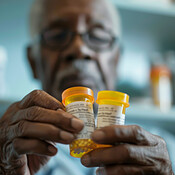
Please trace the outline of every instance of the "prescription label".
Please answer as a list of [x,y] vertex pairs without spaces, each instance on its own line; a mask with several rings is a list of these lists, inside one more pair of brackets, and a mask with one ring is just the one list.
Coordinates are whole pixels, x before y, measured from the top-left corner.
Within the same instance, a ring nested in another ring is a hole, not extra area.
[[106,126],[115,125],[124,125],[125,123],[125,115],[123,114],[122,113],[123,108],[121,106],[111,105],[99,105],[97,117],[97,127],[98,129]]
[[78,134],[77,139],[89,139],[91,134],[94,132],[95,126],[94,116],[93,107],[92,103],[86,102],[74,102],[70,103],[70,104],[66,106],[66,111],[71,114],[82,120],[84,123],[84,127],[82,131]]

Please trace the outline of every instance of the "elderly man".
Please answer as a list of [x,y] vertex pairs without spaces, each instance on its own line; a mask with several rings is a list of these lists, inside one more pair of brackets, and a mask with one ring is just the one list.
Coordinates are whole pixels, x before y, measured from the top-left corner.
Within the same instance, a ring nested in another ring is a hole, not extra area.
[[[119,17],[115,11],[106,0],[36,0],[32,8],[31,17],[31,35],[32,41],[27,51],[29,61],[33,71],[34,77],[42,81],[43,91],[34,91],[29,94],[20,101],[11,105],[0,120],[0,174],[13,175],[32,175],[48,162],[49,158],[56,155],[57,149],[54,143],[70,144],[76,138],[75,135],[81,131],[83,127],[83,122],[66,112],[64,107],[61,102],[61,94],[64,89],[74,86],[87,86],[91,88],[96,92],[105,89],[114,89],[115,73],[119,55],[120,30]],[[172,175],[173,173],[165,141],[161,138],[146,131],[138,126],[122,126],[114,125],[97,130],[92,134],[92,138],[96,143],[111,144],[115,146],[108,148],[95,150],[82,157],[81,162],[85,167],[99,167],[96,174],[117,175],[153,174],[162,175]],[[63,166],[70,168],[69,162],[65,162],[63,157],[61,157]],[[86,169],[86,173],[92,173],[91,169]],[[63,174],[63,172],[58,170],[57,174]],[[86,174],[79,171],[75,174]],[[66,173],[73,175],[73,167],[72,172]]]

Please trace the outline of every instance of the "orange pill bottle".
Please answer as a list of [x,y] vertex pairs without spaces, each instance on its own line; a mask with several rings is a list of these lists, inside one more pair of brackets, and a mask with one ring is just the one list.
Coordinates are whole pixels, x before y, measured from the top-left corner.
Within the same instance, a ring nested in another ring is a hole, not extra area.
[[171,73],[170,69],[166,66],[165,65],[161,65],[159,66],[153,66],[150,72],[150,78],[151,82],[152,90],[153,101],[155,105],[159,107],[162,112],[166,112],[171,108],[172,104],[172,90],[171,77]]
[[77,135],[77,139],[73,141],[70,145],[70,155],[74,157],[80,158],[86,153],[92,150],[96,147],[96,144],[90,139],[90,135],[94,132],[95,126],[94,114],[93,110],[94,96],[93,92],[90,88],[84,87],[71,87],[73,88],[66,89],[62,94],[62,101],[65,106],[66,106],[66,110],[69,114],[70,113],[80,119],[84,122],[84,127],[82,131]]

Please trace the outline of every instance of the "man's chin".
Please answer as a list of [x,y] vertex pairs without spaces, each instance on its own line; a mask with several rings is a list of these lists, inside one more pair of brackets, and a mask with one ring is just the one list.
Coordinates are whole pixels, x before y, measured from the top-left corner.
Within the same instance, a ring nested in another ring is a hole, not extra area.
[[59,92],[61,92],[61,93],[65,90],[72,87],[76,87],[79,86],[91,88],[93,90],[99,89],[98,88],[94,83],[90,82],[75,81],[72,82],[66,83],[62,85],[58,88]]
[[97,92],[101,90],[104,90],[106,87],[103,81],[92,76],[84,76],[83,74],[77,75],[78,74],[73,74],[68,76],[68,75],[63,78],[56,81],[55,82],[53,87],[52,87],[54,95],[55,96],[59,98],[57,99],[61,99],[61,95],[63,91],[69,88],[79,86],[87,87],[93,90],[95,98],[97,93]]
[[72,82],[71,82],[63,84],[57,88],[56,92],[53,93],[56,94],[54,93],[58,94],[55,96],[59,98],[56,99],[61,100],[61,95],[63,92],[65,90],[69,88],[74,87],[80,86],[83,87],[87,87],[93,90],[95,99],[97,95],[98,90],[99,91],[103,89],[100,89],[100,88],[96,86],[96,84],[92,82],[88,82],[84,81],[85,82],[79,81],[74,81]]

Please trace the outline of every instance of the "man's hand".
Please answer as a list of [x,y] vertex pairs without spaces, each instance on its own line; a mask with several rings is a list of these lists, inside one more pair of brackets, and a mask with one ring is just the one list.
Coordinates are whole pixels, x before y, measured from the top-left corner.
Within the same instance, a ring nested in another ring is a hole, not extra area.
[[122,126],[114,125],[97,130],[92,134],[92,138],[96,143],[103,144],[112,144],[114,147],[106,148],[101,148],[93,151],[83,156],[81,160],[82,164],[88,167],[98,167],[97,172],[98,175],[173,175],[171,164],[165,141],[161,138],[157,136],[151,134],[146,131],[140,127],[135,125],[131,126]]
[[75,138],[75,134],[82,130],[84,124],[80,120],[69,114],[64,111],[64,106],[58,101],[54,98],[49,95],[46,92],[37,90],[32,92],[28,95],[21,101],[11,105],[4,115],[0,120],[0,174],[5,175],[32,175],[39,170],[42,165],[46,164],[50,156],[54,156],[58,151],[54,145],[55,142],[60,143],[68,144],[72,142]]

